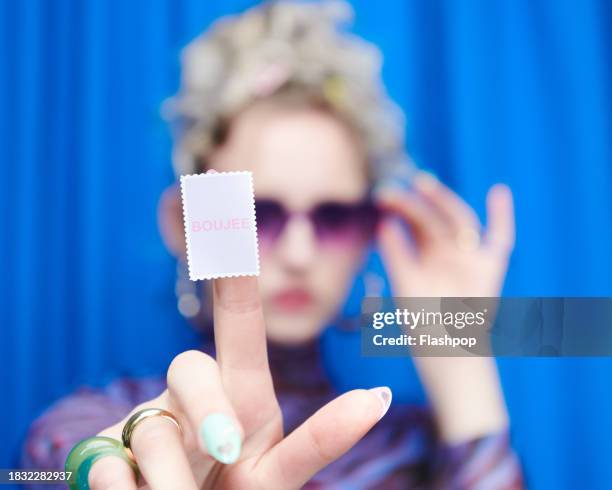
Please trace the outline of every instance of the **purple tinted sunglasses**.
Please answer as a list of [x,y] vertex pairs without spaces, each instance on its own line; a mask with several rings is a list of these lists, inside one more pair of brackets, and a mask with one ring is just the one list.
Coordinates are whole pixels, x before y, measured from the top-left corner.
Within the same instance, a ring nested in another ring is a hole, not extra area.
[[304,216],[308,218],[314,229],[319,244],[340,245],[345,245],[351,242],[370,238],[373,234],[379,217],[379,211],[370,198],[361,201],[349,203],[339,202],[321,202],[308,211],[302,212],[293,212],[286,209],[283,204],[278,201],[270,199],[256,199],[255,203],[258,234],[262,242],[269,244],[275,242],[282,233],[289,220],[296,216]]

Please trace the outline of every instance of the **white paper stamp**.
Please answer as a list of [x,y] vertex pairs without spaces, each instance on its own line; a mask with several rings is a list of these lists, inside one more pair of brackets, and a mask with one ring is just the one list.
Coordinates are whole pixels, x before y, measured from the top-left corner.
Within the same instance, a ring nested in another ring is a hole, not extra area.
[[191,280],[197,280],[248,275],[259,275],[259,261],[255,214],[252,172],[243,171],[239,172],[222,172],[183,176],[180,178],[189,274]]

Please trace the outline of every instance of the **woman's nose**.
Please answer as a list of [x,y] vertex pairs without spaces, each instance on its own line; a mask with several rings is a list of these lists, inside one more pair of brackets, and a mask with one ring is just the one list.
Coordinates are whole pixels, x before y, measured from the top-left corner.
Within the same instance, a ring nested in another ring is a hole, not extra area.
[[309,219],[303,216],[295,216],[289,220],[277,243],[279,257],[285,267],[295,270],[303,270],[309,267],[312,263],[316,255],[317,244],[315,231]]

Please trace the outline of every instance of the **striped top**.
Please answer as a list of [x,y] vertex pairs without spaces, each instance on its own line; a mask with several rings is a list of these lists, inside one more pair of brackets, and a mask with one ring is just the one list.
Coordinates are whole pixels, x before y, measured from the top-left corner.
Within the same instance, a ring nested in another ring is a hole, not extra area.
[[[395,489],[410,490],[518,490],[524,488],[520,464],[510,445],[509,436],[506,431],[452,446],[442,444],[437,436],[431,413],[423,406],[392,404],[387,414],[355,447],[315,476],[304,488],[311,490]],[[32,424],[23,448],[23,468],[61,470],[69,450],[78,442],[121,420],[137,405],[159,395],[165,388],[165,379],[120,379],[102,389],[82,388],[54,404]],[[317,347],[286,348],[270,345],[270,364],[279,402],[284,416],[285,432],[290,432],[325,403],[337,395],[324,374]],[[36,488],[48,490],[65,487],[46,484]],[[202,349],[210,352],[210,347]]]

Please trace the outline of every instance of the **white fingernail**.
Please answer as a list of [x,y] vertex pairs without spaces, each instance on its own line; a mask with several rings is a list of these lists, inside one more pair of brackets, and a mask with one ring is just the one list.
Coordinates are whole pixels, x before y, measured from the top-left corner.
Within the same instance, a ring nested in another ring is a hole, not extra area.
[[390,406],[392,399],[392,393],[389,387],[384,386],[382,387],[378,387],[370,389],[369,391],[376,395],[379,399],[381,403],[381,413],[379,419],[381,419],[387,412]]

